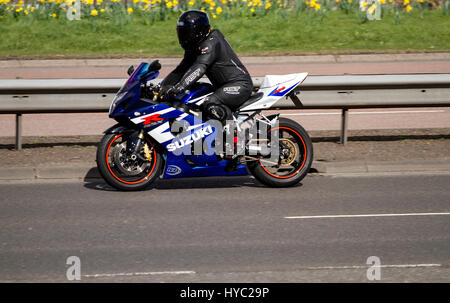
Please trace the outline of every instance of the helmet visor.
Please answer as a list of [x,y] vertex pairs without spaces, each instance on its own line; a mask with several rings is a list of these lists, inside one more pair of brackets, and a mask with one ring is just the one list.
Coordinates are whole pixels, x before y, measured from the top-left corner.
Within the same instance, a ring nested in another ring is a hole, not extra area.
[[194,47],[197,41],[197,35],[196,31],[195,26],[177,26],[177,34],[180,45],[184,48],[190,48]]

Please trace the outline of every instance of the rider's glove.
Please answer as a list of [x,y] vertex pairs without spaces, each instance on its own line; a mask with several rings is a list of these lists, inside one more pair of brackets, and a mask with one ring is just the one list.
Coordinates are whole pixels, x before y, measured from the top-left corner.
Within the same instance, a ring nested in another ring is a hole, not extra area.
[[180,85],[174,85],[176,86],[168,87],[162,87],[160,93],[162,98],[165,99],[170,99],[170,97],[175,96],[185,91],[185,88]]
[[165,85],[167,86],[163,86],[160,88],[159,95],[162,97],[160,98],[165,98],[167,96],[167,92],[173,87],[171,86],[169,86]]
[[149,99],[153,98],[154,87],[152,86],[143,86],[145,87],[141,87],[142,97]]

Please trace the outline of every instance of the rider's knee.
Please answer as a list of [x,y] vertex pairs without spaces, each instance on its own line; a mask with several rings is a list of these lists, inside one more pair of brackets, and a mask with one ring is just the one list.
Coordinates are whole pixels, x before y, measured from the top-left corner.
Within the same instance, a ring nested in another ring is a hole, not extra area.
[[223,124],[227,120],[231,118],[231,111],[227,106],[223,104],[218,100],[214,98],[208,98],[204,103],[202,107],[207,116],[207,118],[221,121]]

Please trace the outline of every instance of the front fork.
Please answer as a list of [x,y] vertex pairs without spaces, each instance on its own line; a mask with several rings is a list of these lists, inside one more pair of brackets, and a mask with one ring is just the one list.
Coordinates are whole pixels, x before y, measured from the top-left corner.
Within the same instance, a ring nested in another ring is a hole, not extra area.
[[147,161],[147,159],[142,156],[140,151],[141,151],[143,147],[142,146],[143,143],[145,138],[144,134],[144,130],[140,130],[136,138],[136,142],[131,141],[127,142],[127,152],[129,153],[130,157],[131,160],[135,160],[139,158],[140,160]]

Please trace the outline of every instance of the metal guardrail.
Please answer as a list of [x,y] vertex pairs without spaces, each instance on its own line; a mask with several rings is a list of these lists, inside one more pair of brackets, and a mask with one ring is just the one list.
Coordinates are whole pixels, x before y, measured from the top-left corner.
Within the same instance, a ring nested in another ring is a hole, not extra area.
[[[348,110],[354,108],[423,107],[450,106],[450,74],[412,74],[407,75],[355,75],[333,76],[309,76],[298,89],[301,94],[296,94],[300,101],[295,104],[286,98],[279,101],[272,109],[342,109],[341,136],[340,142],[346,144],[347,138]],[[21,150],[22,114],[44,113],[104,112],[108,110],[113,97],[126,79],[53,79],[23,80],[0,80],[0,114],[16,114],[16,148]],[[255,89],[261,85],[263,77],[253,77]]]

